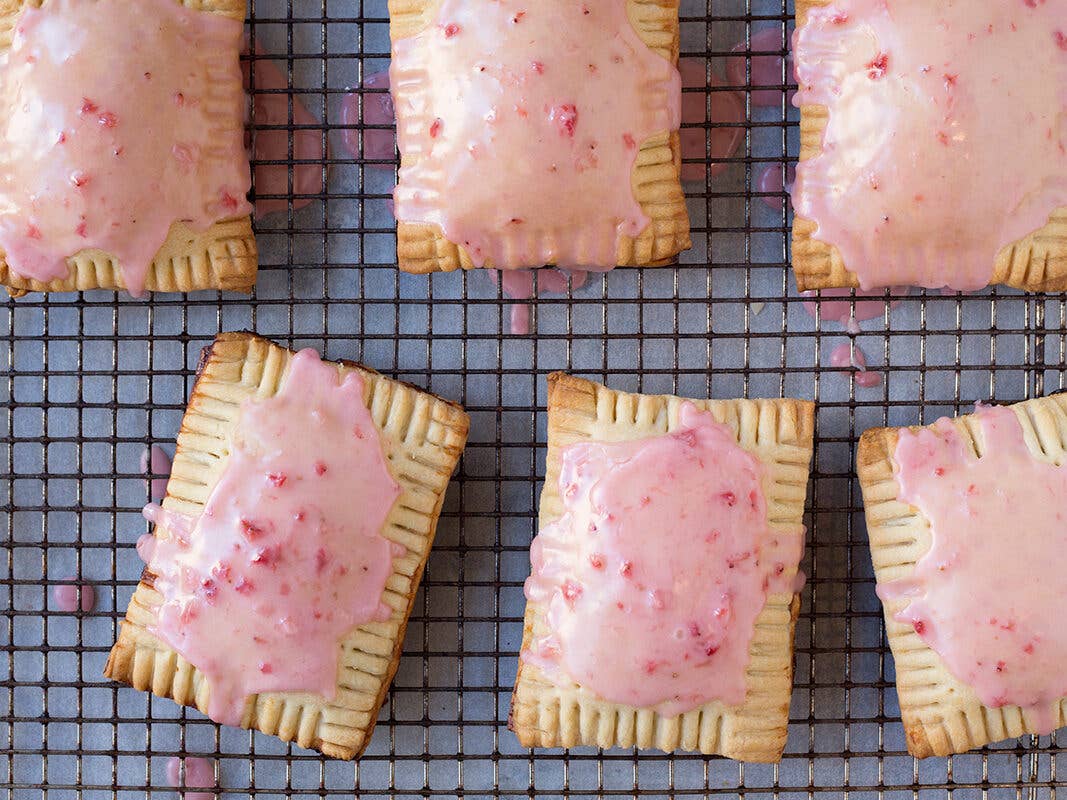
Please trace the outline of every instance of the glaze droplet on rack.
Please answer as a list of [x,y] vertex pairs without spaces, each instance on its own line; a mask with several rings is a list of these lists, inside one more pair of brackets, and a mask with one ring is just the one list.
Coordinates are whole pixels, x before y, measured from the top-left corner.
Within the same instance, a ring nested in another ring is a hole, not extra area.
[[150,499],[155,500],[162,498],[165,494],[172,466],[171,459],[163,448],[153,443],[149,448],[145,449],[141,455],[140,468],[141,474],[152,475],[150,479],[146,481]]
[[95,589],[91,584],[83,582],[75,577],[70,577],[63,583],[53,586],[53,599],[56,607],[59,611],[70,613],[91,611],[95,605],[96,599]]
[[271,397],[244,401],[223,470],[199,517],[193,519],[150,504],[145,515],[156,524],[156,537],[137,542],[162,600],[152,632],[198,668],[210,682],[209,717],[224,724],[239,725],[247,696],[270,691],[308,691],[329,699],[336,694],[340,640],[361,624],[390,617],[382,596],[394,560],[404,549],[382,536],[383,525],[401,489],[388,469],[380,437],[364,401],[364,382],[358,373],[350,372],[339,382],[337,369],[306,349],[291,358],[280,392]]
[[25,5],[15,25],[11,45],[0,73],[0,135],[5,143],[0,156],[0,245],[14,273],[44,282],[69,275],[68,257],[95,248],[116,257],[125,285],[134,296],[143,294],[146,271],[176,221],[199,231],[220,220],[246,215],[252,209],[245,198],[250,184],[248,161],[242,142],[242,95],[238,59],[242,25],[235,20],[190,9],[171,0],[142,0],[133,6],[120,0],[54,0],[42,8]]
[[931,430],[901,431],[893,456],[901,500],[915,507],[929,523],[931,545],[909,576],[878,586],[883,602],[906,601],[894,618],[914,627],[916,633],[938,653],[948,670],[975,691],[982,703],[993,708],[1020,705],[1038,730],[1047,734],[1064,722],[1058,712],[1061,698],[1067,695],[1067,628],[1053,611],[1067,606],[1067,521],[1062,498],[1067,497],[1067,468],[1033,456],[1015,412],[1006,407],[978,407],[972,429],[983,455],[978,459],[951,420],[939,419]]
[[565,510],[561,518],[542,527],[531,546],[532,573],[525,586],[527,599],[544,607],[549,630],[520,655],[523,660],[539,667],[550,680],[565,686],[573,682],[607,700],[675,715],[717,699],[734,706],[745,699],[745,673],[755,621],[770,594],[793,592],[803,544],[803,531],[775,532],[768,527],[762,463],[738,444],[733,431],[690,402],[681,406],[678,428],[670,433],[630,442],[582,442],[563,449],[558,489]]
[[169,785],[176,788],[183,785],[188,788],[182,793],[183,800],[216,800],[216,791],[195,791],[191,789],[214,789],[217,785],[215,777],[215,763],[213,759],[196,756],[187,756],[183,758],[173,756],[166,761],[166,777]]

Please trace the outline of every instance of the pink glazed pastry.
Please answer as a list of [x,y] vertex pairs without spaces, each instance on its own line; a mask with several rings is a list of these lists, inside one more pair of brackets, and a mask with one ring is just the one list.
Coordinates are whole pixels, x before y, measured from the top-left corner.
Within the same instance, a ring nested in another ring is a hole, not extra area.
[[395,103],[401,163],[395,197],[400,267],[414,273],[477,267],[509,269],[554,265],[582,269],[663,263],[689,246],[688,221],[679,179],[680,76],[676,67],[679,25],[677,3],[654,0],[501,0],[487,4],[424,0],[425,14],[413,14],[410,2],[391,17],[392,53],[390,81]]
[[794,264],[800,289],[859,286],[865,289],[902,285],[970,291],[996,282],[1031,290],[1063,290],[1067,282],[1067,0],[1016,1],[834,0],[828,4],[800,0],[794,46],[799,92],[795,101],[802,109],[802,151],[794,191]]
[[383,524],[401,490],[385,462],[378,432],[363,401],[364,385],[359,373],[350,373],[339,383],[336,366],[320,361],[316,352],[307,349],[293,356],[282,390],[272,398],[244,401],[223,470],[199,517],[193,519],[149,504],[144,515],[158,526],[156,536],[140,547],[162,601],[152,633],[199,669],[210,683],[209,717],[225,724],[240,725],[249,696],[265,692],[310,692],[329,700],[337,691],[339,641],[359,625],[391,616],[381,597],[399,547],[382,536]]
[[356,759],[367,746],[401,658],[406,626],[426,567],[447,488],[466,441],[470,421],[460,406],[351,362],[323,362],[313,350],[294,352],[249,333],[220,333],[201,356],[196,379],[181,425],[165,499],[143,510],[156,527],[137,542],[137,551],[147,565],[128,605],[104,672],[108,678],[201,712],[221,722],[246,727],[334,758]]
[[707,401],[702,409],[695,401],[621,393],[571,376],[553,375],[549,384],[549,449],[540,528],[531,546],[531,574],[525,584],[527,606],[519,670],[512,702],[511,726],[525,746],[591,745],[696,750],[756,761],[776,761],[784,745],[791,685],[792,627],[801,580],[798,569],[804,543],[803,514],[813,406],[797,401]]
[[[173,0],[142,0],[134,5],[116,0],[53,0],[40,8],[26,3],[15,21],[9,46],[0,51],[0,248],[3,257],[0,281],[14,288],[96,288],[112,281],[99,273],[114,270],[114,288],[123,284],[135,297],[150,288],[245,288],[254,280],[254,245],[247,219],[216,230],[216,223],[245,219],[251,208],[245,197],[250,185],[248,159],[243,144],[243,94],[238,63],[243,22],[220,13],[195,10]],[[173,276],[167,271],[190,269],[169,261],[182,258],[208,261],[196,267],[203,277]],[[219,240],[241,239],[240,253],[226,245],[212,251]],[[251,267],[251,276],[229,274]]]
[[1065,723],[1067,636],[1060,619],[1067,604],[1067,471],[1062,443],[1067,424],[1065,409],[1055,396],[1010,407],[978,407],[975,414],[955,420],[941,419],[926,428],[881,429],[865,433],[858,456],[880,596],[891,621],[890,642],[894,651],[901,707],[912,753],[943,755],[1023,733],[1048,734]]

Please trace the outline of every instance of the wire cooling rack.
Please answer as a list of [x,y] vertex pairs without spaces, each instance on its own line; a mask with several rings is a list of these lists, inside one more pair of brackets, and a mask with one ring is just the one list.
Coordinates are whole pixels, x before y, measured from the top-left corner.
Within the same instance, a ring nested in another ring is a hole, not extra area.
[[[858,434],[872,425],[926,422],[981,400],[1016,401],[1062,387],[1067,349],[1067,308],[1061,298],[994,290],[966,296],[916,292],[850,337],[839,324],[811,319],[787,269],[788,212],[770,208],[753,188],[764,166],[792,162],[797,146],[796,112],[786,106],[754,107],[747,89],[743,140],[722,173],[687,186],[695,243],[677,268],[614,271],[567,296],[534,302],[535,337],[508,334],[508,301],[483,273],[412,277],[396,271],[389,199],[396,163],[371,163],[344,151],[341,108],[346,89],[386,66],[389,54],[385,0],[254,0],[248,32],[261,51],[273,53],[292,91],[254,89],[254,104],[280,92],[309,107],[316,121],[305,126],[330,152],[307,165],[328,179],[327,191],[309,194],[257,223],[262,265],[254,297],[208,293],[137,300],[107,292],[27,297],[0,307],[3,371],[0,392],[0,534],[7,545],[0,563],[0,741],[0,781],[9,798],[174,796],[165,779],[165,759],[187,753],[215,756],[225,796],[289,797],[690,796],[913,798],[1053,798],[1065,749],[1052,738],[1022,740],[951,758],[917,762],[907,757],[852,467]],[[147,441],[169,442],[177,430],[200,350],[217,331],[249,328],[288,345],[318,347],[330,358],[352,358],[461,402],[472,413],[471,441],[450,491],[397,676],[368,751],[357,765],[329,760],[258,734],[218,727],[198,714],[103,680],[102,668],[141,568],[132,544],[146,527],[138,512],[146,497],[138,462]],[[720,758],[592,748],[531,752],[520,747],[504,725],[521,635],[522,591],[545,453],[544,375],[553,369],[573,370],[623,389],[717,397],[793,395],[818,400],[818,432],[809,505],[809,545],[788,747],[780,766],[744,765]],[[721,77],[737,41],[747,68],[750,36],[768,27],[779,31],[784,54],[792,9],[774,0],[683,0],[683,50]],[[50,598],[54,583],[79,573],[98,590],[97,609],[79,617],[56,612]],[[829,350],[852,337],[886,381],[878,389],[856,386],[853,372],[829,367]],[[294,183],[292,154],[274,164]]]

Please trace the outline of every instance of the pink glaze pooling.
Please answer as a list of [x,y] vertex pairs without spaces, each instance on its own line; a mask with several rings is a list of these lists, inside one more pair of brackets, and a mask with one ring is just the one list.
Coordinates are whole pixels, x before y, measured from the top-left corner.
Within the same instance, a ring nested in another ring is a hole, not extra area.
[[[342,123],[349,127],[342,131],[342,139],[348,152],[354,157],[382,163],[368,163],[367,166],[392,170],[395,164],[396,133],[395,129],[396,119],[388,72],[380,72],[367,75],[359,89],[345,96],[342,102],[341,115]],[[361,125],[392,126],[359,130]],[[362,118],[360,112],[362,102]]]
[[675,715],[716,699],[733,706],[744,700],[749,649],[755,621],[770,594],[792,593],[803,542],[803,530],[776,533],[768,528],[763,467],[755,456],[740,448],[732,431],[688,402],[681,407],[678,427],[669,434],[623,443],[586,442],[572,445],[563,450],[559,487],[565,511],[560,519],[542,528],[531,547],[532,573],[525,586],[526,597],[546,609],[547,632],[520,655],[560,684],[574,682],[605,699]]
[[[183,759],[176,756],[168,759],[166,766],[166,775],[168,784],[176,788],[183,785],[189,788],[209,788],[214,789],[217,785],[215,777],[214,760],[196,756],[188,756]],[[184,800],[214,800],[216,792],[190,791],[183,792]],[[184,766],[184,776],[182,773]]]
[[913,625],[917,634],[938,653],[952,674],[971,687],[986,706],[1020,705],[1035,728],[1046,734],[1065,722],[1058,713],[1059,698],[1067,695],[1067,630],[1058,611],[1067,605],[1067,524],[1063,500],[1067,495],[1067,467],[1033,457],[1024,440],[1022,428],[1013,410],[1005,407],[979,407],[974,415],[982,458],[975,457],[950,420],[940,419],[930,430],[902,431],[893,456],[901,500],[915,506],[929,522],[931,545],[910,576],[878,586],[883,601],[907,601],[895,619]]
[[68,275],[67,258],[83,250],[98,249],[116,257],[126,286],[132,295],[143,294],[146,271],[176,220],[202,231],[218,220],[248,214],[249,165],[242,141],[242,96],[238,58],[242,25],[238,21],[190,9],[172,0],[144,0],[132,5],[122,0],[54,0],[42,8],[25,5],[15,25],[11,48],[0,62],[0,244],[12,269],[23,277],[47,281]]
[[390,617],[381,597],[397,547],[382,535],[383,524],[400,490],[387,465],[378,434],[364,400],[364,380],[351,372],[339,383],[337,369],[306,349],[291,359],[281,392],[270,398],[245,401],[224,469],[199,518],[192,520],[151,505],[145,515],[157,523],[155,542],[139,543],[163,600],[153,633],[203,671],[210,683],[209,716],[223,724],[239,725],[247,696],[268,691],[307,691],[331,699],[336,691],[340,640],[360,624]]
[[984,2],[909,0],[840,0],[810,11],[807,23],[796,32],[797,105],[824,105],[830,112],[821,154],[799,165],[793,199],[797,214],[818,223],[816,238],[836,246],[865,289],[903,284],[971,291],[988,284],[1000,249],[1045,225],[1054,209],[1067,204],[1067,48],[1062,44],[1067,26],[1067,0]]
[[142,452],[140,466],[142,474],[154,476],[145,482],[149,489],[150,499],[154,500],[162,498],[166,493],[166,489],[170,474],[172,465],[171,459],[165,450],[158,445],[154,444]]
[[[254,89],[252,105],[252,145],[255,186],[255,216],[260,218],[270,213],[287,210],[291,201],[294,212],[312,203],[312,196],[323,192],[325,155],[321,125],[305,104],[301,94],[289,88],[289,82],[276,63],[257,42],[253,67],[250,61],[243,62],[245,87],[250,90]],[[292,189],[289,184],[290,168],[293,176]],[[292,122],[289,113],[290,101],[292,105]],[[292,152],[290,156],[290,135],[292,140]],[[251,74],[254,69],[254,88]]]
[[865,353],[858,344],[847,342],[840,343],[832,350],[830,361],[832,366],[839,369],[850,368],[856,370],[854,378],[856,385],[866,388],[873,388],[882,385],[882,377],[880,373],[869,371],[867,367],[867,358]]
[[[822,321],[831,320],[847,326],[853,320],[860,322],[884,316],[887,308],[892,309],[899,305],[901,301],[893,300],[888,303],[883,299],[866,300],[861,298],[884,298],[885,289],[864,291],[842,288],[803,292],[802,296],[810,299],[804,302],[804,308],[813,319],[818,315]],[[894,287],[892,293],[907,293],[906,288]]]
[[417,35],[394,42],[390,79],[398,116],[398,142],[408,164],[400,168],[394,206],[398,220],[439,225],[448,239],[463,245],[476,265],[512,269],[551,263],[604,268],[615,266],[620,236],[637,236],[650,223],[634,196],[631,179],[639,147],[649,136],[677,129],[680,121],[680,76],[674,66],[643,43],[629,21],[625,0],[498,0],[488,3],[443,0],[433,24]]
[[[588,280],[589,272],[583,270],[560,268],[542,268],[537,270],[522,269],[502,270],[490,270],[489,274],[493,283],[501,286],[501,290],[506,296],[515,300],[530,300],[544,292],[564,293],[568,291],[568,278],[572,289],[582,288]],[[515,302],[510,306],[510,332],[514,335],[528,335],[530,331],[530,307],[527,303]]]
[[680,130],[680,143],[683,161],[681,172],[682,180],[688,182],[702,182],[723,172],[728,166],[726,160],[736,153],[744,134],[745,111],[743,98],[737,92],[726,89],[727,85],[712,70],[709,74],[707,59],[690,57],[680,59],[679,66],[683,89],[696,91],[683,91],[681,105],[681,121],[688,126]]
[[792,77],[792,61],[779,53],[783,50],[783,33],[781,25],[763,29],[752,34],[749,40],[740,42],[733,47],[733,52],[742,53],[749,52],[750,56],[741,55],[730,58],[727,62],[727,77],[731,86],[741,89],[751,87],[748,93],[752,105],[756,107],[781,107],[783,99],[792,102],[792,92],[784,98],[782,89],[762,87],[781,87]]
[[96,601],[95,590],[91,584],[80,582],[76,577],[70,577],[66,582],[53,586],[53,599],[57,610],[69,613],[74,613],[78,611],[87,612],[92,610]]

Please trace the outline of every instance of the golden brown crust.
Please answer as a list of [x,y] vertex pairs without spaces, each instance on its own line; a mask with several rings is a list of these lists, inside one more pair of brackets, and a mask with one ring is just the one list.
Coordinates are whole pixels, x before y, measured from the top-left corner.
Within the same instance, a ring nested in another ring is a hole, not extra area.
[[[402,491],[386,522],[383,535],[405,548],[405,554],[394,559],[394,574],[388,579],[383,600],[394,612],[388,621],[367,623],[349,634],[342,642],[337,696],[331,701],[306,693],[272,693],[253,696],[247,703],[241,724],[341,759],[356,758],[367,745],[381,705],[397,667],[407,621],[430,550],[447,484],[465,443],[470,421],[460,407],[347,361],[338,369],[359,371],[365,380],[365,397],[381,439],[390,468]],[[236,423],[240,404],[248,398],[272,396],[279,388],[292,352],[250,333],[220,333],[204,359],[183,421],[164,506],[168,510],[191,515],[199,514],[225,466],[228,435]],[[110,678],[206,712],[210,686],[199,671],[149,632],[161,599],[152,587],[153,577],[146,569],[131,602],[104,674]]]
[[[181,222],[173,224],[165,241],[147,271],[145,287],[147,291],[185,292],[206,289],[250,292],[256,281],[258,254],[250,216],[219,220],[204,232],[195,232]],[[42,282],[14,274],[0,250],[0,283],[14,298],[32,291],[50,292],[83,291],[95,289],[124,289],[125,285],[114,257],[100,250],[88,249],[71,256],[68,260],[70,271],[68,277]],[[15,20],[24,7],[42,7],[48,0],[0,0],[0,53],[10,46]],[[244,21],[246,12],[245,0],[178,0],[187,7]]]
[[[1047,224],[1020,240],[1004,247],[995,258],[990,285],[1000,284],[1028,291],[1051,292],[1067,291],[1067,206],[1052,211]],[[792,236],[792,263],[799,291],[833,288],[859,288],[859,278],[844,262],[838,249],[832,244],[814,238],[818,226],[814,221],[795,215]],[[827,109],[820,105],[803,105],[800,111],[800,147],[799,160],[803,162],[820,154],[828,117]],[[810,9],[830,4],[831,0],[796,0],[797,28],[804,26]],[[973,220],[974,225],[986,224],[981,220]]]
[[[631,179],[634,196],[651,222],[636,238],[620,237],[616,256],[617,266],[662,266],[672,263],[679,253],[691,247],[689,216],[680,179],[681,158],[679,133],[673,132],[655,135],[642,143]],[[438,226],[421,223],[397,222],[397,260],[402,270],[418,274],[476,268],[465,249],[446,239]],[[679,0],[627,0],[630,19],[641,39],[654,51],[677,65],[680,42]],[[389,0],[391,38],[393,42],[416,34],[430,25],[440,0]],[[411,157],[402,155],[402,165],[411,164]]]
[[[543,747],[588,745],[656,748],[667,751],[692,750],[756,762],[778,762],[785,744],[792,682],[792,641],[799,608],[799,595],[772,594],[756,622],[747,672],[748,690],[744,704],[730,708],[716,701],[677,717],[667,718],[648,710],[607,702],[576,685],[558,687],[546,679],[538,668],[520,660],[508,723],[524,746]],[[616,392],[594,382],[556,372],[549,376],[549,423],[545,486],[541,497],[540,522],[543,527],[564,513],[557,487],[562,448],[580,440],[619,441],[663,433],[676,424],[683,398]],[[814,405],[808,401],[786,400],[691,400],[737,433],[739,444],[758,456],[767,469],[764,485],[770,525],[786,535],[796,536],[803,516],[814,427]],[[524,622],[523,649],[544,626],[542,609],[528,602]]]
[[[920,758],[961,753],[993,742],[1037,732],[1018,706],[985,707],[970,687],[955,678],[946,668],[937,653],[920,638],[912,625],[896,621],[893,617],[905,601],[895,601],[884,605],[887,632],[896,667],[898,699],[910,754]],[[857,466],[863,497],[873,563],[879,584],[907,577],[932,544],[929,523],[917,509],[899,499],[899,488],[894,473],[893,456],[902,428],[879,428],[866,431],[861,437],[857,455]],[[1062,464],[1067,457],[1067,395],[1056,395],[1011,405],[1020,422],[1027,445],[1036,457]],[[953,419],[965,445],[980,456],[983,445],[981,430],[972,414]],[[1059,725],[1067,724],[1067,699],[1060,701]]]

